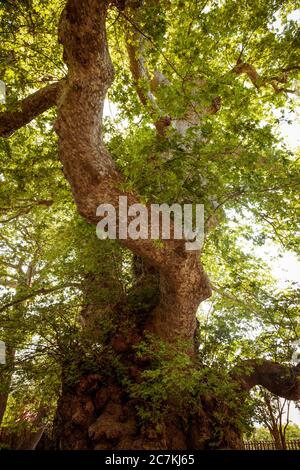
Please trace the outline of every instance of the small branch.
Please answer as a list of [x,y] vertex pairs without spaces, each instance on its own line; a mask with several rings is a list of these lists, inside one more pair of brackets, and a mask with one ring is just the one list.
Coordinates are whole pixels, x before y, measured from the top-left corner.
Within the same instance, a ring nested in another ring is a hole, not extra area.
[[155,98],[155,94],[159,85],[163,83],[165,84],[169,84],[168,80],[159,72],[154,72],[154,77],[151,79],[149,72],[146,65],[146,61],[144,56],[143,43],[144,37],[140,32],[135,29],[132,31],[125,31],[126,45],[129,59],[130,69],[138,96],[143,106],[150,107],[151,114],[155,115],[159,115],[159,119],[154,122],[158,134],[163,136],[167,127],[171,124],[171,120],[168,116],[164,116],[162,111],[160,110]]
[[17,103],[14,111],[5,111],[0,113],[0,137],[10,137],[14,132],[27,124],[35,118],[56,104],[57,98],[62,85],[62,81],[60,81],[47,86],[47,87],[41,89]]
[[[221,96],[215,97],[209,106],[206,106],[198,113],[196,104],[189,98],[189,108],[185,114],[180,119],[175,119],[162,111],[159,107],[156,101],[155,96],[159,85],[170,85],[169,80],[160,72],[156,70],[152,79],[147,68],[143,46],[143,39],[147,39],[153,48],[158,49],[152,39],[142,31],[135,21],[134,21],[124,13],[121,13],[125,20],[132,25],[133,30],[126,31],[125,35],[130,67],[139,99],[144,106],[150,105],[153,114],[158,114],[159,118],[154,122],[157,132],[160,136],[164,136],[167,128],[172,124],[179,134],[184,135],[188,128],[199,125],[201,118],[217,113],[221,107]],[[183,85],[186,78],[179,74],[175,67],[160,49],[159,52],[171,68],[181,78]],[[205,84],[204,80],[195,80],[195,89]],[[146,82],[146,87],[142,84]]]
[[[151,37],[150,37],[144,33],[134,21],[125,14],[126,13],[121,12],[121,14],[125,19],[127,21],[133,26],[135,30],[139,32],[142,36],[146,38],[152,46],[153,48],[157,50],[157,47]],[[165,61],[175,73],[178,76],[184,81],[184,77],[178,72],[176,68],[173,64],[161,50],[158,52],[160,52]]]
[[272,393],[283,398],[296,401],[300,399],[300,363],[296,366],[289,366],[268,360],[246,360],[232,371],[232,377],[240,382],[244,390],[249,391],[256,385],[261,385]]
[[18,285],[17,281],[13,281],[6,278],[2,279],[0,277],[0,285],[4,287],[12,289],[16,289],[18,286]]

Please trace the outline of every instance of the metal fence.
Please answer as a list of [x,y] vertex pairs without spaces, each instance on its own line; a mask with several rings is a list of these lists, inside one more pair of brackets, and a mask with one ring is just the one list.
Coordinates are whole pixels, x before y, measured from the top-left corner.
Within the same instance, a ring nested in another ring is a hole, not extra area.
[[[276,450],[274,441],[266,441],[263,440],[259,441],[246,441],[244,442],[245,448],[245,450]],[[292,439],[286,441],[286,450],[300,450],[300,439]]]

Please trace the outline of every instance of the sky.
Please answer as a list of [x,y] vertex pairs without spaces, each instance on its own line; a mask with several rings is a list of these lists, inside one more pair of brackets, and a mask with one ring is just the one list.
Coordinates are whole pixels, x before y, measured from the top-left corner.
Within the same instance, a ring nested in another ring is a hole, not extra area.
[[[278,285],[283,287],[286,281],[293,281],[300,282],[300,263],[293,253],[286,251],[280,259],[276,254],[279,251],[277,247],[272,247],[266,246],[264,247],[260,247],[262,250],[265,249],[265,256],[269,258],[273,257],[272,266],[272,273],[278,280]],[[299,116],[291,116],[291,124],[286,124],[288,123],[281,124],[280,131],[286,143],[294,150],[300,147],[300,121]],[[290,419],[300,427],[300,411],[296,409],[292,402],[290,409]],[[263,256],[263,250],[260,256]]]

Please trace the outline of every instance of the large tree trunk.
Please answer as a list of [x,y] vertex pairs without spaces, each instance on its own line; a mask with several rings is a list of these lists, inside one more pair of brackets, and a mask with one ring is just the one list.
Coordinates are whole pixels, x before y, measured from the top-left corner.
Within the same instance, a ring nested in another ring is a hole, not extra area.
[[[155,410],[145,419],[141,419],[140,409],[151,410],[150,402],[152,397],[142,400],[142,393],[148,386],[142,373],[155,367],[155,360],[150,354],[158,345],[154,342],[142,355],[137,353],[137,347],[142,341],[147,344],[148,337],[160,339],[152,336],[151,318],[159,302],[159,281],[157,271],[135,255],[132,260],[132,271],[133,281],[125,299],[121,297],[119,302],[114,303],[110,311],[106,307],[114,289],[111,281],[115,278],[109,263],[102,280],[100,276],[87,275],[83,293],[85,298],[81,319],[83,337],[90,339],[91,343],[101,338],[101,324],[107,319],[113,324],[111,333],[106,334],[101,355],[95,357],[95,363],[100,364],[88,373],[89,365],[84,364],[84,352],[79,351],[72,353],[71,370],[69,360],[64,361],[62,379],[63,387],[58,406],[54,427],[55,445],[57,449],[177,449],[241,448],[243,444],[239,432],[232,423],[232,414],[221,401],[210,395],[200,397],[198,405],[191,409],[182,402],[178,403],[178,397],[168,396],[161,402],[154,403]],[[193,337],[188,345],[175,345],[175,351],[184,349],[191,368],[197,369],[202,366],[197,361],[197,346]],[[77,360],[78,370],[86,371],[78,378],[73,380],[74,364]],[[225,422],[220,423],[214,413],[222,408]],[[128,386],[129,382],[141,392],[133,397]],[[100,289],[106,289],[106,295],[96,299]],[[105,263],[105,257],[102,257],[102,267]],[[167,360],[172,360],[167,351]],[[226,425],[226,413],[228,413],[228,422]]]

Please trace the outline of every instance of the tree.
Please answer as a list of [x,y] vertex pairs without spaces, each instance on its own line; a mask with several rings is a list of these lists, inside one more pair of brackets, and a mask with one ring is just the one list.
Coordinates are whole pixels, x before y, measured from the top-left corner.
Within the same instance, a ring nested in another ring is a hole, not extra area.
[[[256,427],[250,437],[251,440],[258,441],[266,441],[270,440],[270,436],[274,441],[277,449],[287,449],[286,442],[288,440],[295,439],[299,439],[300,435],[300,430],[298,425],[293,423],[289,422],[285,429],[285,434],[283,438],[284,442],[283,445],[279,436],[279,440],[275,441],[275,437],[273,431],[269,430],[270,421],[272,422],[271,425],[272,427],[274,415],[272,418],[271,416],[265,407],[263,411],[263,419],[258,420],[261,422],[265,421],[265,417],[268,422],[268,427],[262,426]],[[262,418],[262,414],[259,414],[259,418]],[[280,417],[276,416],[275,420]],[[282,412],[281,409],[277,411]],[[275,432],[277,437],[276,430]],[[272,413],[273,416],[273,410]]]
[[[240,326],[250,313],[266,327],[280,324],[274,304],[283,308],[279,294],[270,296],[271,283],[267,265],[261,269],[259,260],[238,246],[242,237],[260,245],[268,238],[293,250],[297,250],[296,223],[293,214],[297,206],[298,160],[279,140],[275,108],[293,110],[299,66],[298,46],[299,36],[293,14],[297,2],[269,0],[245,2],[205,2],[202,6],[189,1],[108,2],[104,0],[30,1],[1,4],[1,19],[4,35],[1,50],[4,60],[0,76],[7,85],[7,107],[0,114],[1,151],[3,155],[3,225],[46,206],[52,219],[44,224],[45,244],[60,216],[66,219],[65,234],[75,243],[69,248],[61,239],[42,255],[42,264],[50,260],[51,272],[42,269],[41,288],[4,303],[2,310],[7,316],[15,306],[35,297],[37,302],[30,303],[30,320],[36,318],[49,325],[45,332],[34,323],[30,333],[53,342],[62,383],[54,424],[58,449],[241,448],[241,433],[247,422],[247,394],[256,384],[287,400],[300,400],[300,365],[289,364],[289,342],[299,336],[292,301],[285,309],[292,312],[291,324],[296,325],[288,342],[281,329],[282,344],[288,348],[274,356],[274,348],[244,358],[251,340],[240,341],[241,355],[233,351],[226,359],[220,347],[216,356],[212,358],[202,346],[201,316],[198,334],[196,315],[199,304],[215,293],[224,300],[218,310],[223,326],[218,333],[227,333],[226,313],[238,312]],[[129,203],[204,203],[206,210],[206,243],[203,251],[185,251],[185,243],[172,235],[169,240],[123,239],[118,243],[92,241],[91,230],[77,221],[73,235],[66,227],[74,216],[70,194],[56,158],[56,151],[79,214],[90,224],[97,224],[96,208],[103,202],[118,207],[120,196],[127,196]],[[52,294],[59,280],[78,289],[67,299],[40,301],[38,295]],[[238,216],[252,216],[261,229],[259,235],[248,225],[234,233],[231,223]],[[119,110],[120,123],[102,119],[106,93]],[[73,323],[64,322],[65,305]],[[68,270],[63,268],[58,260],[66,261]],[[202,264],[214,279],[210,281]],[[36,214],[43,225],[43,216]]]
[[288,426],[286,434],[287,435],[287,439],[299,439],[300,437],[300,430],[298,425],[292,423]]

